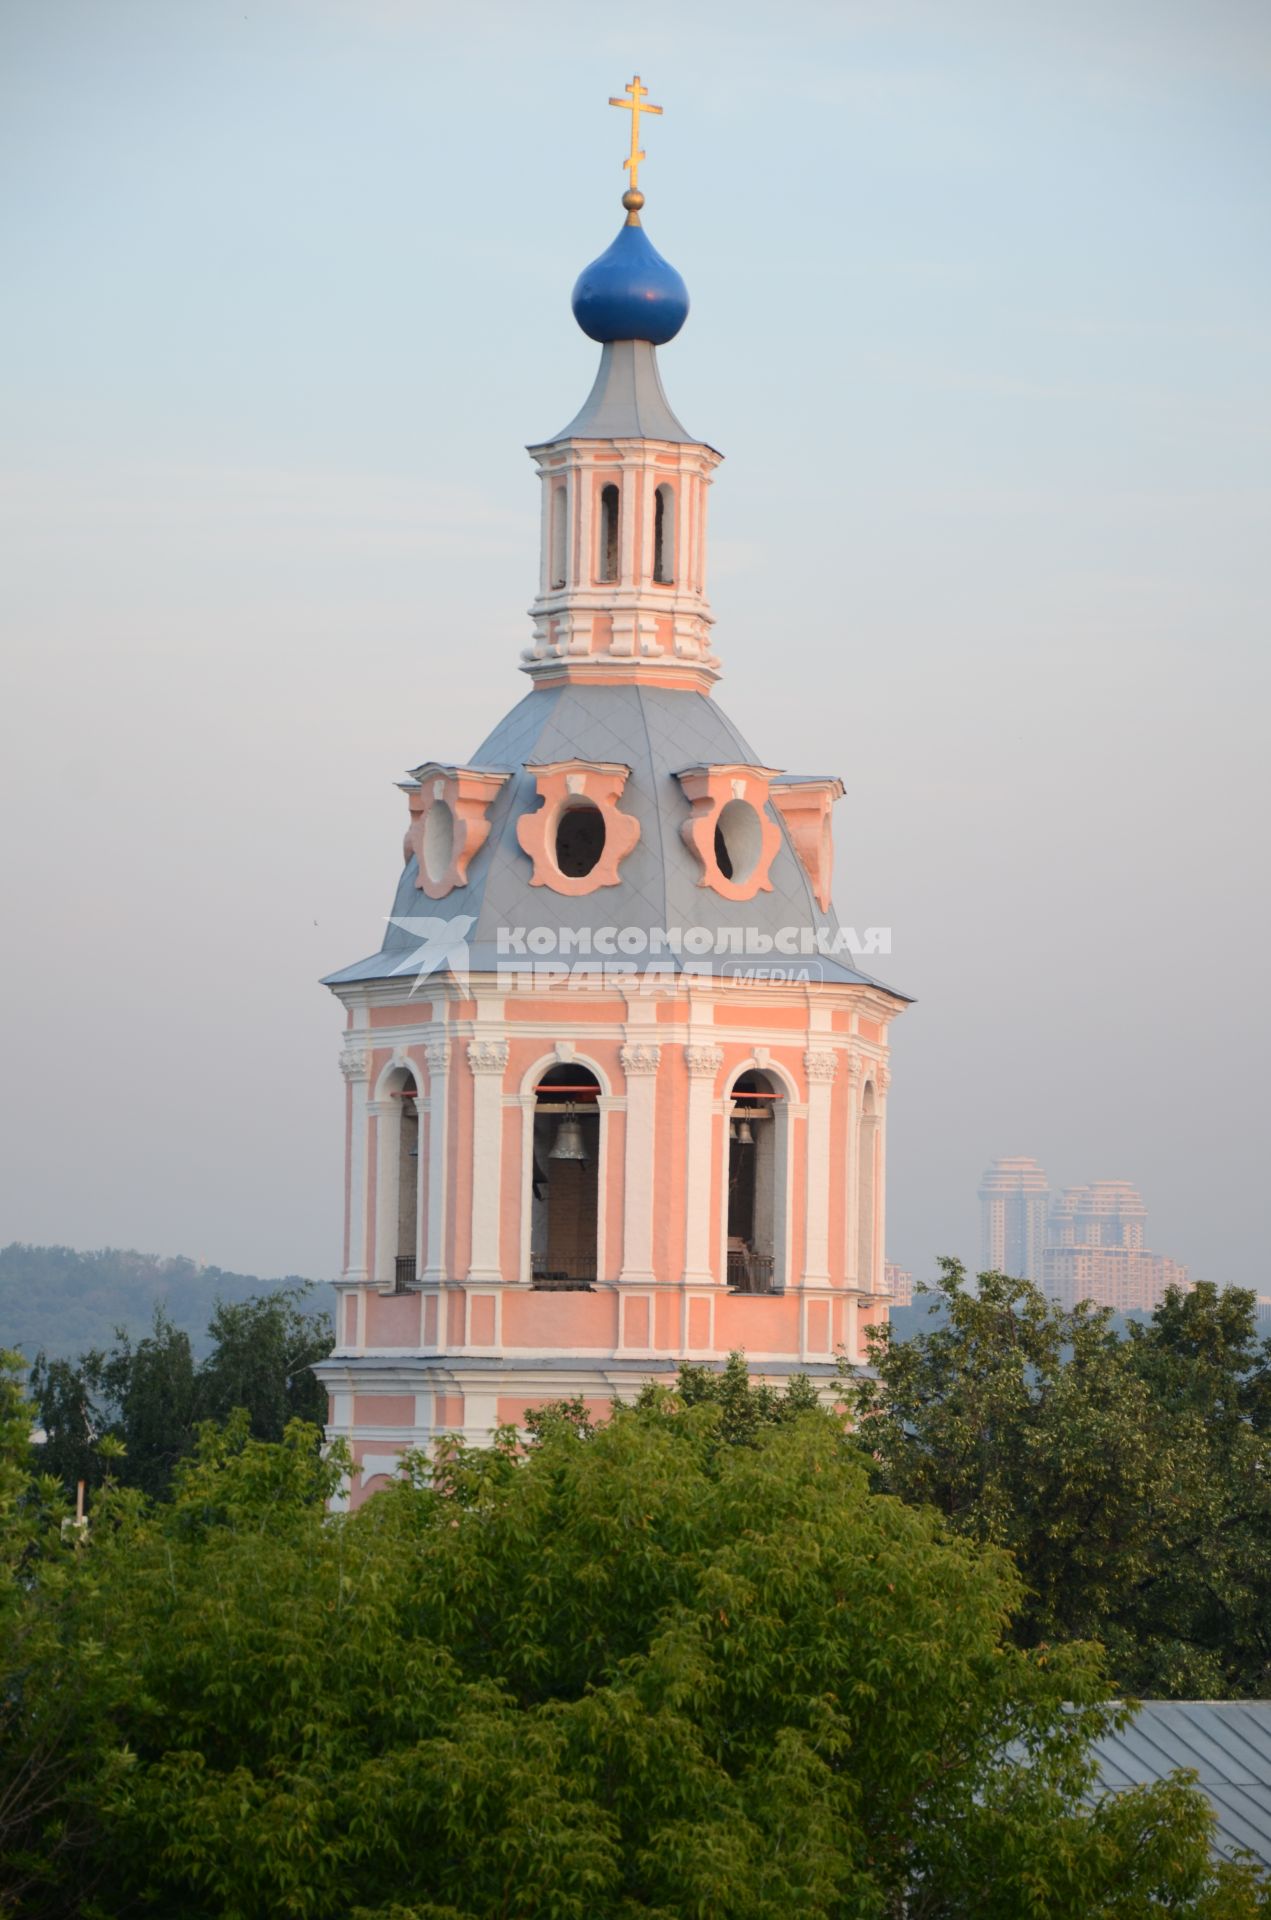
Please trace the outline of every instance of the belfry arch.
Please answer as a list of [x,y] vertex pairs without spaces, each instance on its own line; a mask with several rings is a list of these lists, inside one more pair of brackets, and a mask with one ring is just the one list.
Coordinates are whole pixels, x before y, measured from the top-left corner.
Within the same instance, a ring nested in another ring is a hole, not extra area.
[[788,1108],[786,1089],[777,1077],[763,1069],[749,1068],[738,1075],[725,1102],[725,1259],[727,1284],[738,1292],[765,1293],[782,1291],[787,1283],[787,1225],[789,1217]]
[[601,1084],[596,1074],[582,1062],[571,1061],[547,1066],[534,1086],[529,1178],[529,1276],[535,1288],[572,1290],[593,1286],[599,1274],[601,1151]]
[[416,1283],[419,1266],[421,1112],[418,1082],[411,1067],[393,1067],[381,1080],[377,1095],[376,1233],[375,1278],[380,1286],[407,1291]]

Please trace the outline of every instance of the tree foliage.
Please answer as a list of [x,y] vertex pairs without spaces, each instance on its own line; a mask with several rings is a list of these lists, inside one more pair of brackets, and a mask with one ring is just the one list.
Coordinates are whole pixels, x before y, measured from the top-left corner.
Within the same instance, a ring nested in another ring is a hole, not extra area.
[[1271,1689],[1271,1351],[1255,1339],[1253,1295],[1201,1285],[1188,1295],[1172,1291],[1149,1325],[1120,1341],[1100,1308],[1060,1311],[1027,1282],[988,1273],[969,1291],[959,1264],[946,1260],[937,1294],[943,1324],[902,1344],[881,1329],[870,1340],[874,1376],[857,1377],[848,1393],[875,1486],[912,1503],[931,1503],[957,1532],[1012,1552],[1026,1586],[1014,1636],[1025,1647],[1059,1639],[1098,1638],[1108,1646],[1114,1678],[1128,1692],[1164,1697],[1265,1697]]
[[350,1516],[324,1509],[345,1462],[319,1455],[313,1430],[293,1421],[276,1443],[252,1439],[245,1413],[204,1428],[162,1502],[108,1482],[94,1503],[88,1537],[67,1537],[24,1472],[19,1415],[9,1422],[5,1527],[17,1509],[23,1578],[11,1589],[31,1628],[1,1687],[0,1808],[9,1803],[33,1746],[75,1701],[61,1774],[1,1838],[11,1909],[24,1916],[174,1914],[193,1920],[683,1920],[1019,1920],[1139,1919],[1246,1920],[1267,1909],[1253,1872],[1211,1864],[1205,1802],[1185,1783],[1093,1800],[1089,1741],[1116,1716],[1094,1647],[1017,1645],[1009,1634],[1023,1591],[1007,1554],[952,1531],[934,1511],[877,1494],[840,1421],[787,1395],[745,1404],[737,1371],[722,1388],[690,1376],[683,1397],[651,1392],[598,1428],[559,1409],[525,1447],[509,1432],[483,1452],[453,1442]]
[[299,1418],[319,1425],[326,1417],[326,1396],[311,1367],[332,1349],[330,1317],[305,1308],[306,1287],[280,1289],[243,1302],[217,1302],[209,1325],[210,1351],[197,1365],[189,1336],[156,1307],[150,1333],[136,1341],[121,1327],[111,1350],[90,1350],[75,1363],[39,1355],[31,1370],[31,1389],[46,1437],[42,1464],[71,1494],[80,1479],[90,1488],[100,1485],[106,1471],[101,1442],[108,1437],[125,1449],[116,1477],[151,1495],[165,1492],[177,1462],[190,1452],[201,1421],[226,1418],[235,1408],[246,1408],[250,1432],[258,1439],[279,1441],[289,1420]]

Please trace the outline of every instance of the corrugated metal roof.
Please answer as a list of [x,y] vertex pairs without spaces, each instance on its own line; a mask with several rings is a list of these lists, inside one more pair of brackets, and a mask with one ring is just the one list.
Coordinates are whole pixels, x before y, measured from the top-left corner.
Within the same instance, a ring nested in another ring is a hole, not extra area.
[[1126,1729],[1106,1735],[1094,1748],[1102,1784],[1114,1790],[1156,1782],[1178,1769],[1192,1769],[1216,1813],[1216,1851],[1228,1857],[1246,1849],[1266,1865],[1271,1867],[1271,1701],[1235,1702],[1155,1702],[1146,1702]]

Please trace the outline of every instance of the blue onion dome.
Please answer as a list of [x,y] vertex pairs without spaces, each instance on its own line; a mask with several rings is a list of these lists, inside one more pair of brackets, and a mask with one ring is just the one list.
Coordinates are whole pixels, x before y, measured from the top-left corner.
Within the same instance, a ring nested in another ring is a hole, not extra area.
[[635,340],[661,345],[673,339],[682,327],[689,311],[689,297],[683,277],[653,248],[642,227],[635,218],[621,228],[612,245],[581,272],[572,292],[572,309],[579,326],[590,338],[601,343]]

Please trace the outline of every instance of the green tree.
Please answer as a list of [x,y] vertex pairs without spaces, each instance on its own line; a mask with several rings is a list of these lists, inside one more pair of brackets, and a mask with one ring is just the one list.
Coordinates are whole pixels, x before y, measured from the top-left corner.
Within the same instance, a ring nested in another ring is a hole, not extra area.
[[254,1438],[279,1441],[289,1421],[297,1418],[322,1426],[327,1416],[327,1395],[311,1368],[330,1353],[333,1342],[329,1317],[304,1308],[305,1288],[280,1289],[242,1303],[219,1302],[208,1326],[213,1348],[198,1373],[199,1400],[202,1417],[224,1419],[234,1408],[246,1408]]
[[42,1434],[40,1466],[71,1493],[81,1481],[90,1489],[99,1485],[103,1471],[99,1445],[102,1435],[112,1429],[114,1405],[104,1377],[106,1355],[94,1349],[72,1362],[39,1354],[31,1368],[29,1390],[37,1409]]
[[1210,1862],[1206,1804],[1184,1783],[1092,1802],[1089,1742],[1112,1719],[1097,1651],[1085,1646],[1022,1649],[1008,1637],[1021,1583],[1006,1554],[950,1533],[935,1513],[875,1494],[838,1421],[816,1409],[770,1418],[733,1445],[720,1402],[650,1394],[597,1429],[561,1413],[526,1448],[509,1432],[484,1452],[452,1444],[352,1515],[330,1515],[323,1504],[343,1461],[319,1456],[312,1431],[295,1422],[279,1444],[252,1440],[244,1414],[203,1434],[161,1505],[107,1486],[50,1622],[54,1645],[28,1681],[0,1781],[21,1765],[26,1719],[51,1692],[81,1703],[75,1771],[48,1820],[91,1822],[91,1845],[64,1852],[61,1884],[24,1895],[25,1915],[180,1913],[184,1920],[691,1920],[1019,1920],[1130,1920],[1166,1912],[1183,1920],[1248,1920],[1267,1909],[1255,1874]]
[[944,1260],[936,1299],[944,1310],[942,1325],[899,1343],[884,1328],[870,1339],[874,1376],[857,1376],[847,1391],[875,1485],[912,1503],[931,1503],[958,1532],[1013,1553],[1027,1591],[1014,1631],[1022,1645],[1081,1637],[1105,1641],[1118,1685],[1131,1692],[1182,1697],[1264,1694],[1271,1671],[1271,1447],[1259,1424],[1265,1363],[1252,1340],[1252,1297],[1218,1297],[1213,1289],[1167,1300],[1150,1328],[1118,1340],[1106,1311],[1086,1307],[1063,1313],[1026,1281],[984,1273],[972,1292],[958,1263]]
[[42,1463],[72,1495],[78,1479],[95,1488],[103,1478],[102,1442],[107,1439],[124,1447],[116,1468],[119,1479],[155,1497],[167,1491],[176,1463],[191,1451],[197,1424],[208,1418],[224,1420],[236,1407],[246,1408],[251,1433],[259,1439],[278,1440],[293,1417],[321,1425],[326,1415],[326,1395],[310,1369],[332,1349],[330,1316],[305,1308],[305,1287],[281,1289],[246,1302],[219,1302],[210,1322],[211,1351],[197,1366],[189,1337],[156,1306],[150,1333],[136,1341],[121,1328],[110,1351],[92,1350],[75,1363],[38,1356],[31,1371],[31,1389],[46,1436]]

